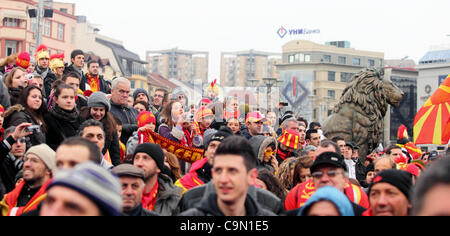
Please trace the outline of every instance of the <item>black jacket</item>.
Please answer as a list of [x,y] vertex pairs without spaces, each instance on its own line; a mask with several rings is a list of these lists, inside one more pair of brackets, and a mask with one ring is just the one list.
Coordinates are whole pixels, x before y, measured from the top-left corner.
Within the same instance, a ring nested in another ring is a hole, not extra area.
[[[57,80],[58,80],[58,77],[49,69],[51,68],[47,68],[48,70],[47,74],[46,74],[45,78],[41,78],[43,79],[43,90],[44,98],[48,99],[51,93],[52,88],[52,84]],[[45,70],[43,70],[38,67],[36,67],[36,73],[40,74],[41,76],[45,74]]]
[[126,212],[125,211],[124,216],[135,216],[133,217],[140,216],[160,216],[160,215],[154,212],[149,211],[143,208],[141,203],[139,206],[131,212]]
[[[284,213],[284,208],[281,200],[271,192],[251,186],[250,186],[248,191],[248,195],[249,195],[258,202],[261,207],[268,211],[272,212],[277,215],[280,215]],[[185,193],[180,201],[177,211],[179,213],[183,212],[195,207],[195,205],[201,201],[204,197],[216,192],[213,184],[211,181],[210,183],[194,188]]]
[[110,139],[107,137],[105,137],[105,147],[103,151],[101,152],[105,155],[108,149],[109,151],[112,163],[115,167],[123,163],[121,163],[120,153],[120,149],[119,140],[117,132],[114,132],[112,139]]
[[55,152],[58,147],[65,139],[79,135],[79,129],[83,121],[80,115],[76,120],[71,123],[59,118],[54,116],[51,112],[44,114],[44,119],[47,126],[46,141],[48,146],[50,146]]
[[16,176],[22,168],[23,164],[23,161],[17,159],[9,153],[13,144],[17,141],[11,136],[7,137],[0,145],[0,177],[2,181],[7,193],[11,192],[15,187],[15,182]]
[[3,81],[3,77],[4,76],[0,75],[0,103],[5,109],[5,110],[7,109],[11,106],[10,101],[8,90],[6,86]]
[[[180,214],[179,216],[225,216],[218,207],[217,202],[217,193],[211,193],[206,196],[201,202],[194,207]],[[246,216],[277,216],[273,212],[266,210],[260,206],[254,198],[249,194],[247,194],[245,204],[246,212]]]
[[111,99],[111,108],[110,113],[115,117],[119,118],[123,123],[122,135],[120,139],[123,143],[127,143],[128,139],[132,136],[134,132],[138,130],[137,120],[138,112],[136,109],[128,107],[123,107],[120,105],[115,104]]
[[[32,123],[32,125],[41,125],[41,124],[34,120],[28,113],[22,105],[18,104],[9,108],[5,114],[4,127],[8,128],[13,126],[17,126],[23,123]],[[46,143],[46,139],[45,135],[42,130],[35,131],[32,135],[28,136],[27,144],[27,148],[45,143]]]
[[[111,93],[111,89],[108,86],[105,80],[103,75],[99,75],[99,91],[100,91],[106,94],[110,94]],[[86,89],[86,85],[88,84],[87,80],[87,76],[85,75],[83,75],[83,76],[80,83],[80,89],[84,92]]]
[[10,103],[12,107],[13,106],[17,104],[19,100],[21,94],[23,90],[23,88],[8,88],[9,95],[10,99]]

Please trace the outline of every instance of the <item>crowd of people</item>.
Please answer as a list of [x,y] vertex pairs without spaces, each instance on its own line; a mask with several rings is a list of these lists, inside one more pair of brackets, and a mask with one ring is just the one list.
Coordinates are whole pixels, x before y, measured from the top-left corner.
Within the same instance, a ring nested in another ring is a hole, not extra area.
[[[384,149],[376,149],[366,157],[361,157],[357,144],[339,137],[329,139],[323,135],[320,122],[309,122],[284,108],[276,112],[259,111],[241,103],[236,97],[227,97],[221,101],[219,86],[213,81],[201,101],[189,101],[183,90],[171,91],[157,88],[153,95],[143,89],[137,89],[131,95],[131,82],[122,77],[107,80],[100,73],[99,63],[95,61],[85,62],[84,51],[76,50],[71,53],[71,64],[63,62],[64,55],[49,55],[47,47],[40,45],[33,59],[27,52],[6,59],[1,63],[0,98],[0,212],[2,216],[259,216],[367,216],[450,215],[450,161],[448,154],[435,152],[416,154],[405,147],[404,137],[399,138],[399,142]],[[182,147],[201,149],[204,157],[192,163],[179,159],[173,151],[165,149],[155,142],[144,142],[142,136],[143,132],[151,132]]]

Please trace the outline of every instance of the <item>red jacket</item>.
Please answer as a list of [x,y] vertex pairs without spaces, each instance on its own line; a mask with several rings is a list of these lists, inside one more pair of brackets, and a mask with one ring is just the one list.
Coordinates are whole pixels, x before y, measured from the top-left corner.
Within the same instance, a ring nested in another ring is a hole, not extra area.
[[[285,209],[289,211],[300,208],[304,205],[315,192],[316,190],[315,186],[312,180],[298,185],[290,191],[285,201]],[[349,181],[348,184],[344,191],[346,195],[350,201],[361,206],[365,208],[369,208],[369,200],[367,194],[358,186],[351,184]]]

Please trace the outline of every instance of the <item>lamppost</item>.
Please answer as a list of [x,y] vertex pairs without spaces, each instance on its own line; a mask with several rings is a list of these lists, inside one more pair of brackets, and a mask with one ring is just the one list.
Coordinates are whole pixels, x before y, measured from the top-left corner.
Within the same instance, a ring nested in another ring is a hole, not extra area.
[[42,35],[43,19],[46,18],[52,18],[53,16],[53,9],[44,9],[44,0],[39,0],[38,5],[38,9],[29,9],[28,12],[30,18],[37,18],[37,22],[36,35],[36,47],[38,47],[38,45],[42,44]]
[[259,80],[255,79],[250,79],[248,80],[247,81],[248,85],[252,88],[256,87],[257,88],[256,92],[257,90],[257,96],[256,94],[257,100],[257,108],[259,111],[259,105],[260,107],[259,100],[259,86],[258,86],[260,82]]
[[276,84],[277,85],[278,80],[275,78],[263,78],[263,80],[267,88],[267,109],[270,110],[271,110],[271,106],[270,102],[272,95],[271,97],[272,90],[272,86],[273,88]]

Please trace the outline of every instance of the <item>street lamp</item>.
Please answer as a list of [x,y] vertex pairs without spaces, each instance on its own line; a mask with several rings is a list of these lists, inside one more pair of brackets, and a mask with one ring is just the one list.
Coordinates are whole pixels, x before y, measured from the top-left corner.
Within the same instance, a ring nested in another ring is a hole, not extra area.
[[270,100],[271,100],[272,87],[276,85],[277,85],[278,80],[275,78],[263,78],[263,80],[267,88],[267,109],[270,110],[271,110]]
[[[259,111],[259,86],[258,86],[260,82],[259,80],[255,79],[248,79],[247,82],[248,85],[252,88],[256,87],[257,89],[257,108]],[[252,89],[251,91],[253,92]]]

